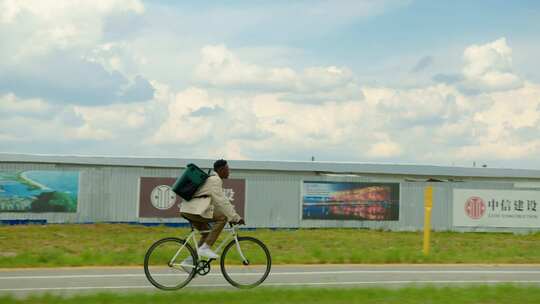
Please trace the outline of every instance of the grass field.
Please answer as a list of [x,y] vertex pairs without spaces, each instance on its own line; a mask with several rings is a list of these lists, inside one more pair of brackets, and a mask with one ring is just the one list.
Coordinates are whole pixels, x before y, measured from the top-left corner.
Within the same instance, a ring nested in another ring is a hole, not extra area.
[[72,297],[65,297],[48,295],[17,299],[10,297],[0,297],[0,304],[20,304],[24,303],[41,304],[84,304],[105,303],[109,304],[124,303],[136,304],[143,303],[162,304],[181,303],[195,303],[202,304],[233,303],[237,304],[248,303],[278,303],[282,304],[291,303],[338,303],[349,304],[353,303],[374,304],[407,304],[411,303],[472,304],[507,304],[540,303],[540,287],[502,285],[504,286],[449,287],[445,288],[425,287],[417,288],[413,287],[398,289],[321,289],[317,288],[299,289],[284,289],[262,288],[246,291],[193,291],[169,292],[146,294],[119,294],[105,293],[93,295],[84,295]]
[[[462,233],[440,232],[432,233],[432,250],[430,256],[424,257],[421,252],[422,244],[422,234],[411,232],[389,232],[353,229],[316,229],[278,230],[258,229],[254,231],[241,231],[240,234],[254,236],[266,243],[271,252],[274,264],[359,263],[540,263],[540,233],[525,235],[518,235],[502,233]],[[189,230],[169,227],[146,227],[138,225],[112,224],[90,224],[86,225],[54,225],[0,226],[0,268],[21,267],[94,266],[142,265],[144,255],[147,248],[155,241],[164,237],[185,235]]]

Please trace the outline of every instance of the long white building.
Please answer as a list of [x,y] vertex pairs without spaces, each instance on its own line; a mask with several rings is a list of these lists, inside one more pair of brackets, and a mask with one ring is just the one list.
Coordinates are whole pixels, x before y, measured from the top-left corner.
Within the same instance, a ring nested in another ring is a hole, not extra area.
[[[419,230],[423,228],[424,206],[424,190],[426,186],[434,187],[432,223],[434,230],[475,231],[512,231],[523,232],[540,230],[540,170],[504,169],[390,164],[318,162],[254,161],[238,161],[230,160],[231,176],[225,183],[226,193],[234,203],[238,212],[244,216],[249,227],[291,228],[306,227],[347,227],[401,230]],[[188,163],[194,163],[205,170],[211,167],[214,160],[194,159],[10,154],[0,154],[0,223],[8,224],[27,223],[78,223],[111,222],[180,225],[186,224],[178,215],[180,200],[169,188]]]

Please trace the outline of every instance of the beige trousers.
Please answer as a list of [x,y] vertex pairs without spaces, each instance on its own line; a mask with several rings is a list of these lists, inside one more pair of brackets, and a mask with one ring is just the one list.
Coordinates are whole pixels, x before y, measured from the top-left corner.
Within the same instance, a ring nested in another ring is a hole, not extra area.
[[205,242],[208,246],[212,246],[218,238],[221,232],[227,223],[227,218],[223,213],[214,211],[212,219],[205,218],[199,215],[187,213],[181,213],[181,217],[182,216],[190,221],[194,228],[200,231],[210,230],[210,226],[209,223],[214,223],[212,227],[210,232],[201,233],[201,238],[199,242],[199,248]]

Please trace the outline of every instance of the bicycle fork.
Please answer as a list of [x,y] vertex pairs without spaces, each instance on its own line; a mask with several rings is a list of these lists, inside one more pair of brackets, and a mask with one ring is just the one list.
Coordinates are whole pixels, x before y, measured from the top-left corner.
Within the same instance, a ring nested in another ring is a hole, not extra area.
[[246,266],[249,265],[249,261],[244,255],[241,249],[240,244],[236,235],[235,234],[234,238],[236,245],[238,251],[242,259],[242,264]]

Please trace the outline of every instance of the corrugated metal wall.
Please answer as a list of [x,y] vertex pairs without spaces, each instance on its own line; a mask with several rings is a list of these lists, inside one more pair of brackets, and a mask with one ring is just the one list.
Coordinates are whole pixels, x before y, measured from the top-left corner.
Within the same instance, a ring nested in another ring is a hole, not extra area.
[[[280,227],[285,228],[308,227],[351,227],[396,230],[419,230],[423,228],[423,205],[424,189],[427,184],[434,186],[434,202],[432,224],[434,230],[481,231],[522,231],[518,229],[493,229],[456,228],[452,227],[452,189],[457,188],[480,189],[513,189],[513,182],[475,181],[456,183],[443,182],[439,183],[414,182],[406,181],[404,177],[394,176],[379,176],[373,175],[357,176],[320,175],[313,172],[300,172],[233,170],[231,177],[246,179],[246,219],[250,227]],[[180,219],[138,218],[139,177],[176,177],[181,173],[181,169],[108,166],[24,163],[0,163],[0,170],[16,171],[27,170],[59,170],[80,171],[78,213],[0,213],[0,220],[25,219],[44,219],[51,223],[120,222],[184,222]],[[400,212],[399,221],[352,221],[330,220],[302,220],[301,198],[303,181],[377,182],[400,182]]]

